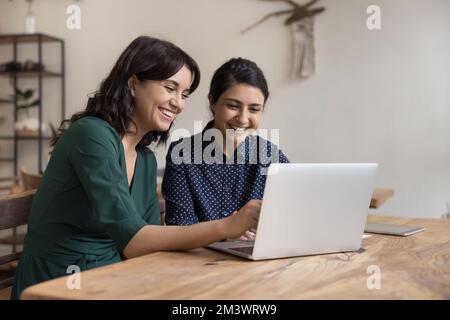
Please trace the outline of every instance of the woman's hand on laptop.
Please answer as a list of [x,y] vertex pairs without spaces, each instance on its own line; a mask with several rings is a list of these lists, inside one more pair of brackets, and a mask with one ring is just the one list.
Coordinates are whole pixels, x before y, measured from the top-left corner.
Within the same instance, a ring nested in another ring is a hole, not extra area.
[[[252,232],[252,230],[256,231],[258,221],[261,208],[262,200],[251,200],[239,210],[235,212],[231,215],[223,219],[226,234],[228,235],[227,238],[231,239],[238,238],[242,236],[251,236],[250,232]],[[254,232],[253,235],[254,238]]]
[[256,229],[250,229],[252,230],[247,230],[244,234],[240,236],[239,240],[244,241],[254,241],[256,236]]

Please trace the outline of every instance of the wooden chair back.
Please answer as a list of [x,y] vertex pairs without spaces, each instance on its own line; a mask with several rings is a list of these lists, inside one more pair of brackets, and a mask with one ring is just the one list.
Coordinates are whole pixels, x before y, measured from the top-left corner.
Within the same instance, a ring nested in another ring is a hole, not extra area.
[[38,174],[32,174],[27,171],[23,166],[20,171],[20,173],[23,185],[24,191],[30,190],[37,189],[42,179],[42,175]]
[[[0,230],[8,229],[27,224],[29,214],[31,210],[31,204],[36,190],[30,190],[22,193],[0,196]],[[14,272],[13,270],[0,270],[0,290],[5,288],[11,286],[13,282]],[[17,252],[15,253],[0,256],[0,266],[19,260],[21,252]]]

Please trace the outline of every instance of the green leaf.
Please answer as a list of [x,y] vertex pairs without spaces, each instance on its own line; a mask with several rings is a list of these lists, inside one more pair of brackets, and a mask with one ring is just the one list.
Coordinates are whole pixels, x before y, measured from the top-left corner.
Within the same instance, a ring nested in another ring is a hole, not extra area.
[[27,90],[26,90],[24,94],[24,98],[27,99],[31,98],[34,92],[34,90],[29,89]]
[[23,93],[20,89],[16,88],[15,92],[18,97],[24,97],[24,91]]

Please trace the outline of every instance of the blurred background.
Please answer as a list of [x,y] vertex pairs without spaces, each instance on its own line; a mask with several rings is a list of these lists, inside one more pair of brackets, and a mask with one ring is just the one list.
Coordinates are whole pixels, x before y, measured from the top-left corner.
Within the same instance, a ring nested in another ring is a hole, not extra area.
[[[446,0],[321,0],[316,5],[327,9],[314,20],[315,74],[305,79],[291,78],[293,52],[292,30],[283,24],[287,16],[273,17],[245,34],[241,31],[267,14],[291,7],[282,1],[234,0],[35,0],[31,2],[23,0],[0,0],[0,35],[23,34],[27,32],[42,33],[64,41],[65,51],[62,55],[59,42],[47,41],[42,46],[42,65],[50,73],[42,79],[42,96],[38,96],[38,80],[27,76],[16,81],[6,72],[0,72],[0,124],[0,162],[0,177],[15,176],[22,167],[35,174],[44,169],[49,157],[47,136],[51,135],[50,123],[58,127],[62,115],[66,118],[85,107],[88,95],[96,90],[124,48],[138,35],[149,35],[172,41],[193,56],[199,64],[203,75],[200,87],[189,99],[184,112],[176,121],[175,128],[184,128],[194,134],[194,121],[207,122],[210,118],[207,100],[209,82],[215,69],[231,57],[244,57],[255,61],[265,73],[269,83],[271,95],[263,115],[262,128],[280,130],[279,145],[292,162],[376,162],[380,164],[377,186],[393,188],[395,196],[374,212],[381,214],[414,217],[441,217],[449,212],[450,188],[450,1]],[[16,121],[37,118],[40,107],[46,132],[41,136],[43,149],[40,169],[38,161],[39,138],[18,139],[15,157],[13,135]],[[19,44],[15,58],[31,67],[38,61],[38,46],[36,42]],[[18,93],[13,88],[35,93],[23,105],[31,105],[38,97],[40,106],[23,107],[15,120],[10,103]],[[381,29],[369,30],[367,8],[374,4],[380,8]],[[0,64],[6,65],[15,56],[10,40],[0,44]],[[68,29],[67,22],[73,13],[65,11],[74,4],[80,8],[80,29]],[[156,151],[159,168],[164,168],[166,150],[162,147]],[[62,56],[65,62],[65,74],[61,73]]]

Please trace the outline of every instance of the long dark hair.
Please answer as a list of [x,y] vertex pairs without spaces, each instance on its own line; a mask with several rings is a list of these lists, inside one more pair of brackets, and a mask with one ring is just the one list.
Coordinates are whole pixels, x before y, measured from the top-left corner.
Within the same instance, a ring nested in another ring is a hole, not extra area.
[[[200,71],[196,62],[186,53],[178,47],[169,42],[146,36],[141,36],[133,40],[120,56],[107,78],[102,82],[98,91],[89,99],[85,110],[75,114],[69,119],[62,122],[58,132],[52,140],[50,145],[54,146],[67,128],[76,121],[87,116],[96,116],[108,122],[118,133],[122,138],[126,132],[130,123],[133,123],[132,116],[135,107],[128,83],[129,78],[135,75],[140,81],[153,80],[165,80],[177,73],[185,64],[191,72],[193,79],[190,89],[191,93],[195,91],[200,81]],[[169,130],[164,132],[154,131],[147,133],[138,144],[137,148],[142,151],[155,140],[158,145],[167,141],[169,134]]]
[[255,62],[242,58],[233,58],[224,63],[214,74],[210,86],[209,95],[212,104],[215,104],[223,93],[231,87],[237,84],[246,84],[260,89],[264,97],[264,102],[266,102],[269,96],[269,92],[267,82],[262,71]]

